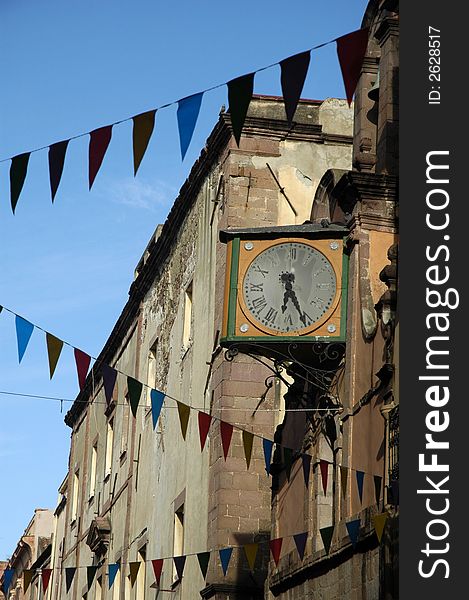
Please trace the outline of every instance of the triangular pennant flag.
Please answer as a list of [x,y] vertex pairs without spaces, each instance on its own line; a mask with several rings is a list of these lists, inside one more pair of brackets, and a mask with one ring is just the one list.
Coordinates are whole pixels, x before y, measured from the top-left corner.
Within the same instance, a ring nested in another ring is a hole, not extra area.
[[181,430],[182,435],[184,440],[186,439],[188,424],[190,413],[190,407],[187,405],[179,401],[176,401],[177,405],[180,422]]
[[72,584],[74,578],[76,573],[76,567],[66,567],[65,570],[66,591],[68,593]]
[[94,578],[98,568],[98,566],[88,566],[87,569],[87,587],[89,591],[93,583]]
[[113,584],[117,574],[119,570],[119,563],[108,564],[108,585],[109,589],[111,588]]
[[185,564],[186,560],[186,556],[177,556],[173,558],[176,570],[178,577],[179,580],[182,579]]
[[337,46],[337,53],[345,88],[347,101],[350,107],[357,84],[361,74],[361,70],[368,43],[368,29],[364,28],[345,35],[336,40]]
[[254,567],[256,558],[257,556],[259,544],[257,543],[252,543],[244,545],[244,551],[251,571],[254,571]]
[[331,526],[320,529],[320,532],[323,543],[325,549],[327,554],[329,554],[334,528],[334,525],[331,525]]
[[198,93],[182,99],[178,101],[177,117],[182,159],[183,161],[192,138],[192,137],[198,117],[203,96],[203,92]]
[[138,407],[142,391],[143,385],[141,382],[133,378],[134,377],[127,376],[127,385],[131,410],[134,417],[136,417]]
[[69,141],[70,140],[64,140],[51,145],[49,148],[48,156],[49,168],[49,173],[51,192],[52,202],[54,202],[55,197],[62,175],[66,153]]
[[112,125],[108,125],[97,129],[90,132],[89,153],[89,189],[91,190],[93,184],[96,176],[100,168],[111,139],[112,133]]
[[296,548],[298,552],[299,557],[301,561],[303,560],[305,551],[306,543],[308,534],[309,533],[305,532],[304,533],[300,533],[293,536]]
[[28,321],[17,315],[16,314],[15,321],[17,340],[19,362],[21,362],[34,329],[34,325]]
[[360,503],[362,503],[363,491],[364,475],[366,474],[362,471],[356,471],[356,476],[358,491],[359,496],[360,500]]
[[280,557],[281,550],[283,542],[283,538],[278,538],[270,540],[269,545],[272,556],[273,559],[276,566],[278,566],[278,564]]
[[150,391],[151,402],[152,416],[153,428],[155,429],[158,421],[164,400],[165,396],[161,391],[154,389]]
[[130,579],[131,587],[133,587],[136,581],[139,569],[140,569],[140,564],[142,564],[138,561],[134,561],[136,562],[130,562],[129,565],[130,575]]
[[302,454],[302,463],[303,471],[305,486],[307,487],[309,486],[310,470],[311,463],[312,459],[312,456],[308,454]]
[[242,435],[243,447],[248,471],[249,471],[252,454],[254,436],[250,431],[243,430]]
[[284,447],[283,449],[283,453],[284,463],[286,474],[287,480],[290,481],[290,478],[293,460],[293,450],[289,448]]
[[90,364],[91,358],[89,355],[77,348],[74,348],[74,355],[76,364],[78,379],[80,390],[84,389],[86,378]]
[[164,559],[156,559],[151,561],[152,563],[154,573],[157,585],[160,586],[160,583]]
[[198,415],[199,435],[200,439],[201,451],[203,451],[209,431],[212,419],[212,416],[206,413],[199,411]]
[[199,565],[202,575],[203,579],[205,580],[208,568],[208,566],[210,558],[210,552],[202,552],[197,554],[197,557]]
[[391,502],[393,505],[398,506],[399,504],[399,481],[397,480],[391,480],[390,484],[391,490],[392,501]]
[[154,129],[155,118],[156,110],[152,110],[133,117],[133,150],[134,172],[134,176],[135,176],[146,151],[150,139]]
[[104,364],[103,363],[102,370],[103,384],[105,392],[105,397],[108,405],[112,402],[113,393],[117,377],[117,371],[109,366]]
[[288,122],[292,122],[303,88],[307,74],[310,61],[310,50],[308,50],[285,59],[280,62],[281,72],[281,84],[287,118]]
[[263,447],[265,462],[265,468],[268,475],[270,475],[270,469],[272,453],[273,446],[273,442],[270,440],[264,438],[263,441]]
[[227,459],[233,431],[233,425],[220,420],[220,431],[224,456],[225,460]]
[[384,530],[385,525],[388,517],[388,512],[383,512],[385,513],[378,514],[373,516],[373,522],[375,530],[379,543],[381,543],[381,541]]
[[374,479],[375,493],[375,497],[377,505],[379,505],[380,498],[381,496],[381,489],[382,477],[375,474]]
[[45,594],[50,581],[51,576],[52,572],[52,569],[48,568],[46,569],[42,569],[42,576],[41,574],[42,580],[43,594]]
[[345,499],[347,487],[348,477],[348,467],[342,466],[340,466],[341,487],[341,488],[344,500]]
[[11,583],[14,573],[14,569],[5,569],[3,573],[3,590],[6,597],[8,595],[8,591],[10,587]]
[[16,156],[12,158],[10,170],[10,195],[12,211],[15,213],[16,206],[23,187],[26,176],[30,155],[30,151]]
[[35,571],[34,569],[25,569],[23,572],[23,595],[27,590],[30,584]]
[[224,548],[220,550],[219,549],[219,554],[223,572],[224,576],[226,576],[226,575],[231,557],[232,556],[233,548]]
[[321,459],[320,462],[320,468],[322,483],[324,493],[326,496],[327,490],[328,474],[328,470],[329,464],[327,461]]
[[238,147],[244,123],[253,93],[254,83],[254,77],[255,73],[251,73],[234,79],[227,83],[228,89],[229,110],[233,132]]
[[52,379],[59,358],[63,347],[63,341],[59,339],[50,333],[46,332],[46,340],[48,356],[49,364],[50,375],[50,379]]
[[357,519],[350,522],[346,522],[346,526],[353,548],[355,548],[358,539],[361,520]]

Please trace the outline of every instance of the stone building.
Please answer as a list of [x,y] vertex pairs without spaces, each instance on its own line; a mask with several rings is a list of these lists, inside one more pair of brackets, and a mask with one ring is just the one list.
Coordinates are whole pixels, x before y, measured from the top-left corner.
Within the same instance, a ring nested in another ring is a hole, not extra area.
[[46,564],[50,555],[53,530],[53,514],[50,510],[38,508],[26,528],[10,558],[6,563],[0,576],[0,589],[3,589],[4,578],[3,571],[10,568],[14,571],[6,600],[42,600],[43,596],[39,578],[36,574],[30,584],[29,589],[25,591],[23,575],[26,570],[40,571],[41,567]]
[[[251,102],[239,148],[232,137],[229,116],[224,110],[176,200],[165,223],[157,228],[137,267],[127,303],[77,399],[65,418],[72,431],[68,474],[62,488],[65,499],[56,512],[58,532],[54,542],[53,565],[59,574],[52,587],[54,598],[83,599],[90,598],[137,599],[171,596],[174,600],[263,598],[268,561],[268,546],[262,546],[252,573],[242,552],[235,550],[225,578],[217,554],[212,553],[205,582],[195,556],[187,556],[183,578],[179,578],[171,560],[164,561],[160,590],[155,590],[151,560],[269,539],[271,523],[271,481],[266,475],[262,447],[255,442],[250,469],[246,469],[240,430],[234,430],[228,457],[224,460],[218,421],[214,418],[203,453],[200,448],[196,409],[270,439],[278,422],[275,411],[255,410],[262,399],[262,408],[279,408],[283,402],[278,385],[266,393],[265,380],[270,371],[243,355],[228,363],[219,342],[222,319],[225,272],[225,247],[219,240],[220,229],[302,223],[310,217],[311,201],[326,170],[351,168],[353,112],[344,100],[300,101],[293,126],[288,126],[281,98],[255,96]],[[155,431],[152,422],[149,387],[165,392],[165,402]],[[111,403],[106,402],[102,373],[103,364],[119,371]],[[145,384],[135,417],[132,413],[127,375]],[[185,441],[182,436],[176,399],[192,406]],[[107,566],[110,562],[122,565],[112,588],[108,591]],[[65,590],[63,568],[79,566],[68,594]],[[85,567],[98,566],[90,589]],[[140,563],[133,586],[130,577],[129,563]]]
[[[324,219],[346,228],[349,263],[347,334],[344,359],[335,365],[337,390],[334,394],[341,410],[332,413],[327,422],[316,410],[320,405],[314,383],[286,395],[286,407],[303,406],[309,410],[307,419],[288,413],[277,430],[276,441],[281,445],[296,439],[297,452],[288,482],[281,452],[275,454],[272,506],[272,538],[302,531],[309,531],[304,557],[301,561],[291,540],[285,540],[278,568],[271,560],[268,581],[269,598],[294,600],[306,598],[317,600],[372,600],[397,598],[398,413],[396,308],[397,278],[398,72],[398,2],[393,0],[370,0],[361,27],[369,27],[368,47],[355,97],[352,170],[333,169],[325,172],[314,196],[311,220],[317,223]],[[373,525],[373,515],[389,513],[382,545],[378,544]],[[312,484],[305,488],[300,453],[312,455]],[[357,544],[353,546],[345,524],[360,519]],[[320,530],[333,526],[330,550],[326,552]],[[327,461],[328,485],[326,495],[323,491],[320,460]],[[363,494],[360,500],[357,473],[363,473]],[[346,485],[341,481],[342,472],[348,479]],[[377,494],[375,484],[381,485]]]

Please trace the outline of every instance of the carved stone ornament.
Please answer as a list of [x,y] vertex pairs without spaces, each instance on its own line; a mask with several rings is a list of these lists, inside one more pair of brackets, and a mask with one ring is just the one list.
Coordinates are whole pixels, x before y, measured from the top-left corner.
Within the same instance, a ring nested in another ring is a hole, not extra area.
[[108,517],[96,517],[91,523],[86,541],[86,543],[95,554],[99,556],[104,555],[107,551],[110,542],[111,526]]

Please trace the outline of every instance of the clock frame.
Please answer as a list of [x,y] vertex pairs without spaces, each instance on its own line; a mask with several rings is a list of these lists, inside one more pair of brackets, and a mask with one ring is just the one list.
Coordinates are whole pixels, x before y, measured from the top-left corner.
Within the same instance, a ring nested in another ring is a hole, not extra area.
[[[228,230],[221,233],[221,240],[227,243],[227,256],[223,323],[222,327],[221,344],[227,346],[243,342],[271,344],[292,343],[337,342],[345,341],[348,272],[348,257],[344,250],[344,239],[348,232],[344,227],[334,226],[324,228],[319,225],[311,224],[299,226],[237,230]],[[302,244],[313,248],[322,254],[330,264],[335,274],[336,291],[329,307],[318,319],[307,326],[286,332],[273,329],[260,322],[247,306],[243,292],[243,282],[250,265],[257,257],[270,248],[289,243]]]

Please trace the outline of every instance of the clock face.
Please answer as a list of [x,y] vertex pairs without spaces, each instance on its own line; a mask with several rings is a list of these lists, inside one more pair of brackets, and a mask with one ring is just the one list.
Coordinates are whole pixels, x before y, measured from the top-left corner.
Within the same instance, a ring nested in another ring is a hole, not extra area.
[[319,250],[303,243],[288,242],[271,246],[256,256],[247,269],[242,285],[243,300],[250,316],[254,318],[262,328],[281,333],[300,332],[310,330],[332,308],[337,290],[336,274],[330,262]]

